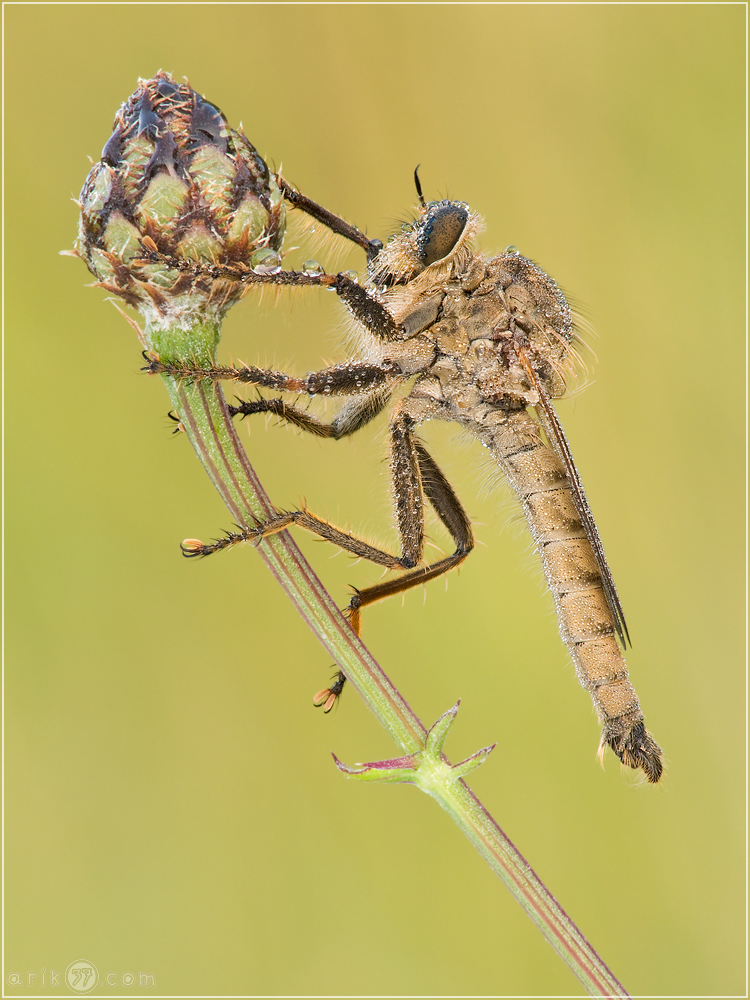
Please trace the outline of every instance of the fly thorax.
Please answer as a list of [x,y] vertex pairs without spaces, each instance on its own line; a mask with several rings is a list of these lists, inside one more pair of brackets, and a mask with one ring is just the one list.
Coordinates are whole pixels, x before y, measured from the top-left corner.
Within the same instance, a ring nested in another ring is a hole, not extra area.
[[572,353],[573,327],[570,309],[563,295],[553,280],[539,267],[516,251],[506,252],[488,262],[488,276],[495,282],[496,294],[492,296],[502,303],[502,318],[491,327],[490,339],[497,343],[498,357],[522,393],[531,388],[519,360],[521,350],[528,357],[536,375],[551,397],[561,396],[565,391],[565,375],[572,371]]

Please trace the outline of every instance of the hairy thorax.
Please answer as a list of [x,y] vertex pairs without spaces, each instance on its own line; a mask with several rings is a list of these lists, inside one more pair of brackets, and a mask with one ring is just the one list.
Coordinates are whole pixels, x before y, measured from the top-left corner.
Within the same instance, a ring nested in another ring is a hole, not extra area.
[[412,391],[449,409],[449,419],[477,419],[483,410],[517,410],[538,403],[538,396],[519,360],[519,348],[525,352],[550,397],[559,397],[565,392],[565,373],[571,369],[569,347],[573,336],[570,310],[559,288],[537,265],[513,250],[488,260],[473,254],[459,273],[435,285],[428,281],[429,270],[414,282],[380,291],[384,302],[405,333],[404,342],[388,344],[387,356],[411,373],[421,375]]

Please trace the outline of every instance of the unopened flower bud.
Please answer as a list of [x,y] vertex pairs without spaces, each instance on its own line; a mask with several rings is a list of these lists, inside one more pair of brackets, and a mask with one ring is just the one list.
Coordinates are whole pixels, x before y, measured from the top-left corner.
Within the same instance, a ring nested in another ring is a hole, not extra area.
[[86,180],[80,197],[81,215],[76,250],[97,279],[97,284],[141,311],[150,323],[157,326],[187,325],[201,312],[219,319],[243,293],[239,283],[218,281],[145,261],[141,241],[148,237],[161,253],[188,260],[252,268],[251,258],[260,250],[276,253],[281,247],[285,225],[284,199],[267,165],[241,131],[231,129],[219,109],[195,92],[187,83],[179,84],[161,70],[152,80],[143,81],[116,114],[112,134]]

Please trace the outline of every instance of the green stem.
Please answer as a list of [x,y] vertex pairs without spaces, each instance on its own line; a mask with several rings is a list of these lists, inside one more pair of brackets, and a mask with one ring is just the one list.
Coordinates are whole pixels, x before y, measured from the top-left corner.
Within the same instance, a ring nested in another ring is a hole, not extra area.
[[[459,825],[592,997],[629,997],[627,993],[462,779],[450,775],[450,767],[440,752],[433,758],[425,751],[427,731],[353,631],[300,552],[290,534],[285,531],[262,540],[258,546],[260,554],[297,609],[350,682],[408,758],[396,762],[405,777],[433,796]],[[173,407],[179,415],[196,452],[237,524],[246,525],[271,517],[274,511],[239,441],[219,383],[179,381],[163,376]],[[206,322],[189,329],[145,330],[149,346],[166,362],[189,358],[192,362],[214,364],[220,324]]]

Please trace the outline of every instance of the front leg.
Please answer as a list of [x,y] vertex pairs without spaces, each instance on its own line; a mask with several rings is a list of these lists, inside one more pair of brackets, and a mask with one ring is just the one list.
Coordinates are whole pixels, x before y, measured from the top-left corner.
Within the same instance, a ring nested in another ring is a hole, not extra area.
[[287,201],[321,223],[334,233],[348,239],[364,249],[369,262],[373,259],[383,247],[382,241],[376,239],[372,240],[355,227],[298,191],[278,173],[276,179],[280,189]]
[[175,256],[161,252],[150,236],[141,240],[142,256],[132,261],[134,265],[156,263],[196,278],[208,278],[215,281],[230,281],[248,285],[318,286],[334,290],[357,320],[364,325],[371,334],[385,341],[403,341],[407,336],[404,328],[395,321],[383,303],[372,293],[346,274],[309,274],[302,272],[279,270],[273,273],[258,273],[243,265],[211,264]]

